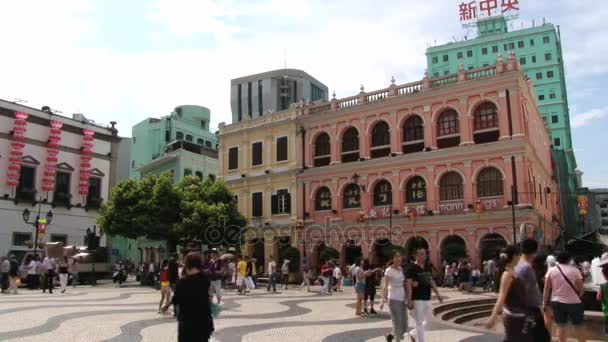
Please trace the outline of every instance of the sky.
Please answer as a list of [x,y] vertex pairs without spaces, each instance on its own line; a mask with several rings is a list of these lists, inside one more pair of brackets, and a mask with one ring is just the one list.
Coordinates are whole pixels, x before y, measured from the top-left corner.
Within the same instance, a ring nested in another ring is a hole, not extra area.
[[[230,102],[230,79],[255,73],[287,67],[304,70],[325,84],[340,98],[357,94],[361,85],[368,91],[387,87],[393,75],[397,84],[421,80],[426,66],[426,46],[446,43],[475,33],[461,28],[457,7],[463,0],[385,0],[381,1],[335,0],[314,1],[278,0],[215,1],[209,0],[22,0],[0,2],[0,98],[11,101],[18,99],[33,107],[49,106],[65,115],[80,113],[100,124],[118,121],[119,135],[130,136],[131,126],[147,117],[158,117],[169,114],[175,106],[185,104],[203,105],[211,109],[213,128],[220,122],[231,123]],[[520,0],[520,19],[513,21],[513,28],[530,27],[533,19],[538,24],[544,19],[561,27],[574,148],[584,187],[608,187],[608,161],[599,138],[608,131],[608,29],[603,22],[608,15],[608,6],[597,0]]]

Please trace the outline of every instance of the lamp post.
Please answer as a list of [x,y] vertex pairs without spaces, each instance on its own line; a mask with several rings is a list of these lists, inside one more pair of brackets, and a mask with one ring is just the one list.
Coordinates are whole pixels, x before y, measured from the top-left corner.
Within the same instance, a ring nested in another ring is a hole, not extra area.
[[53,216],[52,209],[47,213],[45,218],[41,218],[41,204],[38,204],[38,213],[34,221],[29,221],[30,216],[30,212],[27,208],[22,211],[22,217],[25,223],[33,226],[35,230],[34,249],[34,255],[37,256],[38,242],[39,232],[46,230],[46,227],[52,222]]
[[96,228],[94,224],[92,232],[90,228],[86,229],[85,243],[89,252],[93,252],[92,255],[92,285],[96,285],[95,266],[95,250],[99,247],[100,241],[100,236],[97,235]]

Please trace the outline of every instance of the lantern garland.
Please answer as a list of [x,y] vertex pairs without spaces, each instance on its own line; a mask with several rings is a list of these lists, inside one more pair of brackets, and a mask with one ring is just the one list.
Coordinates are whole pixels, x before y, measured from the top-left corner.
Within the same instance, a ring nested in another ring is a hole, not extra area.
[[51,126],[48,140],[46,145],[47,151],[46,161],[45,166],[45,170],[43,176],[43,183],[42,188],[44,192],[50,192],[54,191],[55,187],[55,178],[58,159],[58,152],[59,143],[61,140],[61,130],[63,123],[56,121],[51,121]]
[[7,173],[7,179],[6,184],[10,187],[16,187],[19,183],[20,173],[22,157],[24,153],[23,150],[25,146],[25,134],[27,130],[27,122],[28,114],[21,112],[15,112],[9,152],[9,163]]
[[83,129],[84,134],[81,148],[80,163],[79,191],[79,195],[85,196],[88,194],[89,186],[89,182],[91,163],[93,151],[94,131],[89,129]]

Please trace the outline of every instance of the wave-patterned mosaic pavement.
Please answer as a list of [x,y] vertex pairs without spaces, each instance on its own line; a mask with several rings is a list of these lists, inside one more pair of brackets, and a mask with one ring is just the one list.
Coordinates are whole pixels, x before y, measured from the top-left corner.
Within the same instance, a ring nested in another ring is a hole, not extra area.
[[[42,294],[38,291],[21,290],[19,295],[0,295],[0,341],[34,341],[39,342],[76,341],[88,342],[107,341],[115,342],[152,341],[176,341],[176,323],[171,316],[157,315],[159,292],[146,287],[135,286],[119,288],[105,285],[93,288],[89,287],[71,288],[65,293]],[[268,293],[264,290],[256,290],[245,296],[225,294],[224,310],[215,323],[216,329],[212,341],[226,342],[273,341],[349,342],[360,341],[384,341],[384,334],[390,331],[390,321],[386,310],[373,317],[355,318],[353,310],[353,293],[348,289],[343,293],[323,297],[315,292],[288,290],[274,294]],[[500,341],[501,337],[490,334],[482,334],[474,330],[434,321],[430,326],[427,341],[433,342],[462,341]]]

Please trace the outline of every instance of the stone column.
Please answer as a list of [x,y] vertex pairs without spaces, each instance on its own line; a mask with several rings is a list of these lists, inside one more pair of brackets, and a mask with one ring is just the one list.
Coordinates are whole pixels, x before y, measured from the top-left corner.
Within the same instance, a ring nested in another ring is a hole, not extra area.
[[468,160],[464,162],[464,177],[463,181],[464,193],[464,204],[465,210],[469,204],[473,204],[474,195],[473,193],[473,189],[471,184],[472,172],[472,167],[471,162],[472,161]]
[[239,168],[241,172],[241,174],[246,173],[246,170],[249,170],[251,166],[249,160],[249,141],[245,140],[241,142],[241,149],[240,147],[241,152]]
[[424,105],[424,143],[425,147],[429,147],[436,151],[437,147],[435,131],[436,124],[433,122],[431,110],[430,112],[431,106],[429,105]]
[[498,98],[499,110],[498,114],[499,126],[499,140],[510,140],[509,132],[509,128],[508,113],[507,108],[508,108],[506,96],[506,89],[498,91]]
[[337,128],[336,124],[332,124],[330,131],[330,135],[331,149],[330,148],[331,154],[331,160],[330,165],[337,164],[341,163],[340,152],[340,146],[341,142],[338,136]]
[[390,114],[390,137],[391,153],[394,153],[398,155],[402,154],[402,151],[400,143],[400,138],[397,114],[394,110]]
[[359,132],[360,158],[369,159],[370,159],[369,138],[366,131],[366,123],[364,118],[360,118],[358,127],[357,127]]
[[267,135],[264,140],[263,147],[264,151],[265,159],[264,165],[265,169],[271,169],[273,166],[273,160],[274,138],[272,135]]
[[435,180],[436,174],[434,166],[427,166],[426,178],[427,180],[426,188],[427,192],[427,202],[426,204],[427,210],[438,211],[438,202],[439,200],[438,191],[435,185]]
[[472,117],[469,116],[468,112],[467,99],[463,97],[464,98],[460,98],[458,109],[459,109],[460,114],[459,118],[460,134],[461,139],[460,146],[465,146],[474,144],[472,129]]

